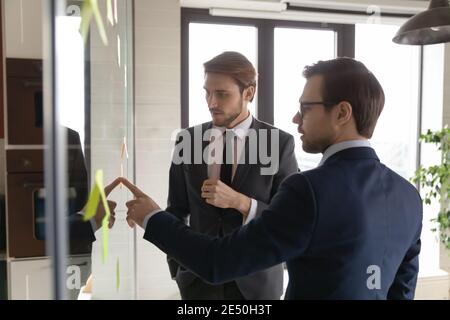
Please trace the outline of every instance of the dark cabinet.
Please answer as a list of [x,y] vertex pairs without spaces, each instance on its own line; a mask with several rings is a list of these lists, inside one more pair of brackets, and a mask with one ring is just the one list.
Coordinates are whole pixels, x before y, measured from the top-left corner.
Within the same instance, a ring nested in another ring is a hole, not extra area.
[[43,104],[42,81],[42,61],[29,59],[6,59],[7,86],[7,102],[8,144],[13,145],[43,145]]

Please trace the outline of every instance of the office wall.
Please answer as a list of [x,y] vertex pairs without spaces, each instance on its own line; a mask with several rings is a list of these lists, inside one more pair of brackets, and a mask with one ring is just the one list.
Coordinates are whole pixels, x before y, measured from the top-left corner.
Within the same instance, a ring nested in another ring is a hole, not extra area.
[[42,43],[43,39],[42,34],[42,8],[43,4],[42,0],[24,0],[20,1],[16,0],[4,0],[5,18],[5,30],[9,30],[5,35],[6,53],[6,57],[37,59],[42,59],[42,53],[43,47]]
[[[138,186],[153,197],[162,208],[166,205],[168,185],[168,174],[170,162],[170,154],[173,143],[170,139],[173,131],[180,127],[180,9],[178,0],[135,0],[135,67],[136,137],[136,179]],[[143,234],[141,229],[138,233],[137,250],[137,265],[138,299],[175,299],[179,298],[177,285],[170,278],[165,256],[153,245],[142,239]]]

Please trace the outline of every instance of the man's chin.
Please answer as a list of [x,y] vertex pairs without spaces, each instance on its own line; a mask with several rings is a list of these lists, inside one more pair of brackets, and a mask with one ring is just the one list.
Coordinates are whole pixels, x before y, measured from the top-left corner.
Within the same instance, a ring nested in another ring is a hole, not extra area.
[[322,152],[316,148],[313,147],[309,145],[303,141],[302,147],[303,151],[307,152],[305,153],[316,154]]
[[212,121],[213,125],[220,127],[223,127],[227,125],[228,123],[229,122],[225,120],[222,115],[218,115],[220,116],[214,116],[212,117]]
[[218,120],[217,120],[213,118],[212,121],[213,125],[218,127],[222,127],[223,125],[222,121]]

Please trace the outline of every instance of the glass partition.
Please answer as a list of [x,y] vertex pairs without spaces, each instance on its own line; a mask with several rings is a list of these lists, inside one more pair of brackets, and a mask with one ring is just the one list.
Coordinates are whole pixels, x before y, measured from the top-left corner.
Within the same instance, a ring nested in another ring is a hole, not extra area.
[[[115,222],[111,229],[102,227],[100,210],[93,218],[84,221],[89,195],[102,172],[103,176],[100,182],[105,186],[121,175],[134,182],[134,129],[132,17],[133,1],[97,0],[103,27],[98,26],[96,19],[92,18],[89,35],[85,40],[79,32],[82,19],[82,4],[90,1],[32,0],[4,0],[2,4],[5,41],[6,102],[5,138],[0,141],[6,164],[6,175],[1,177],[5,187],[0,193],[6,195],[0,205],[0,299],[135,299],[135,231],[126,224],[126,202],[132,197],[128,190],[119,186],[110,193],[107,199],[115,202]],[[101,35],[104,27],[107,42]]]

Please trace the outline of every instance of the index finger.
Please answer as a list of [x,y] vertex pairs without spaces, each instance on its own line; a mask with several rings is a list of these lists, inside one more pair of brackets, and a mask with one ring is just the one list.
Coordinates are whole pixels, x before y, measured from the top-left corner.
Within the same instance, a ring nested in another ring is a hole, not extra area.
[[107,198],[109,194],[113,191],[115,187],[121,183],[120,179],[118,178],[116,179],[112,182],[112,183],[108,185],[104,188],[105,195]]
[[137,187],[125,178],[118,178],[120,181],[121,182],[137,197],[140,197],[145,196],[145,193],[143,192]]

